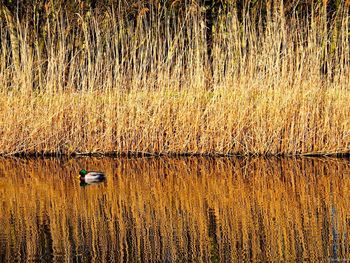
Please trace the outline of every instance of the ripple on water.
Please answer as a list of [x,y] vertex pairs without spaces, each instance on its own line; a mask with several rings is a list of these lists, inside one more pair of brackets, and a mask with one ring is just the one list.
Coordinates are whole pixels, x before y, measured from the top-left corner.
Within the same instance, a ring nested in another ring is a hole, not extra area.
[[[348,240],[350,221],[350,165],[347,160],[339,159],[219,158],[153,158],[141,159],[80,158],[68,160],[50,159],[41,160],[3,159],[0,163],[0,261],[99,261],[157,261],[161,262],[180,261],[226,262],[241,261],[322,261],[350,259]],[[107,174],[107,180],[99,184],[82,186],[77,175],[82,167],[92,170],[102,170]]]

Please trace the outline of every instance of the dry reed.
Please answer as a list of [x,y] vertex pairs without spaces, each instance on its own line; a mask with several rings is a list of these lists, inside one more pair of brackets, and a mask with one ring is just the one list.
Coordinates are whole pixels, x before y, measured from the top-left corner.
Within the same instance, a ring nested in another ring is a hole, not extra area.
[[[349,22],[348,7],[344,7],[340,16],[335,20],[331,33],[327,29],[327,15],[322,13],[317,5],[306,20],[295,15],[288,18],[284,14],[281,0],[281,7],[276,6],[269,11],[265,21],[257,22],[248,16],[244,18],[243,26],[238,20],[235,10],[228,10],[219,19],[213,33],[211,58],[208,58],[208,49],[206,37],[205,18],[197,6],[190,7],[179,17],[170,16],[161,17],[146,10],[140,13],[136,23],[131,23],[117,14],[118,8],[108,13],[82,17],[78,15],[79,30],[72,26],[63,11],[46,22],[44,44],[33,38],[28,25],[23,22],[15,24],[20,64],[16,66],[10,45],[0,44],[0,154],[9,155],[22,153],[63,154],[101,152],[167,154],[333,154],[350,152],[350,67]],[[8,43],[9,30],[4,21],[0,21],[0,42]]]

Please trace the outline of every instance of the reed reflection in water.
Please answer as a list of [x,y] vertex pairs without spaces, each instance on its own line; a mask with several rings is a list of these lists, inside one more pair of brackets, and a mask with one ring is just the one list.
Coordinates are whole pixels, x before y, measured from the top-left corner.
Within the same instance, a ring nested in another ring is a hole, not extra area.
[[[5,159],[0,161],[0,261],[91,261],[96,262],[117,261],[141,261],[176,262],[193,261],[214,262],[245,261],[350,260],[348,236],[350,224],[350,165],[348,160],[330,159],[219,159],[189,158],[171,159],[165,158],[135,159],[81,158],[69,160],[31,160]],[[77,174],[82,167],[92,170],[96,169],[105,171],[108,177],[107,181],[97,185],[81,187]]]

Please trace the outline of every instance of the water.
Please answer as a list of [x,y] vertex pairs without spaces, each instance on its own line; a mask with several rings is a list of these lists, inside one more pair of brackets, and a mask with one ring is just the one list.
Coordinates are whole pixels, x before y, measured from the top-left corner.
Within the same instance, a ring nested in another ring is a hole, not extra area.
[[[75,261],[82,262],[131,261],[175,262],[292,261],[344,261],[350,259],[349,231],[350,227],[350,164],[348,160],[332,159],[232,159],[220,158],[216,159],[194,158],[166,159],[162,158],[136,159],[80,158],[68,160],[32,160],[6,159],[0,160],[0,262],[19,261]],[[77,175],[81,168],[105,171],[108,177],[104,183],[94,185],[81,186]]]

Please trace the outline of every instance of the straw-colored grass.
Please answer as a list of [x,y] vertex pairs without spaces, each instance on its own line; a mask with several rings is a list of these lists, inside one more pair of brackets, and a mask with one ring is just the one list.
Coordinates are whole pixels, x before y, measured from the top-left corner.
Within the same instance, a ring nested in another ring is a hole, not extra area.
[[9,39],[8,21],[0,21],[0,41],[7,44],[0,45],[0,154],[7,155],[22,153],[57,153],[64,154],[96,152],[171,154],[329,154],[350,152],[350,69],[349,16],[346,7],[332,25],[332,29],[327,29],[327,16],[316,7],[306,21],[295,15],[287,18],[277,4],[265,21],[254,22],[248,17],[244,17],[244,25],[239,23],[234,10],[229,10],[219,19],[213,32],[212,65],[208,56],[204,18],[198,7],[187,8],[182,17],[161,17],[153,14],[144,19],[141,13],[137,23],[131,23],[113,13],[94,15],[78,18],[78,27],[62,14],[47,21],[44,30],[44,42],[34,39],[29,28],[23,21],[15,24],[20,64],[16,65]]

